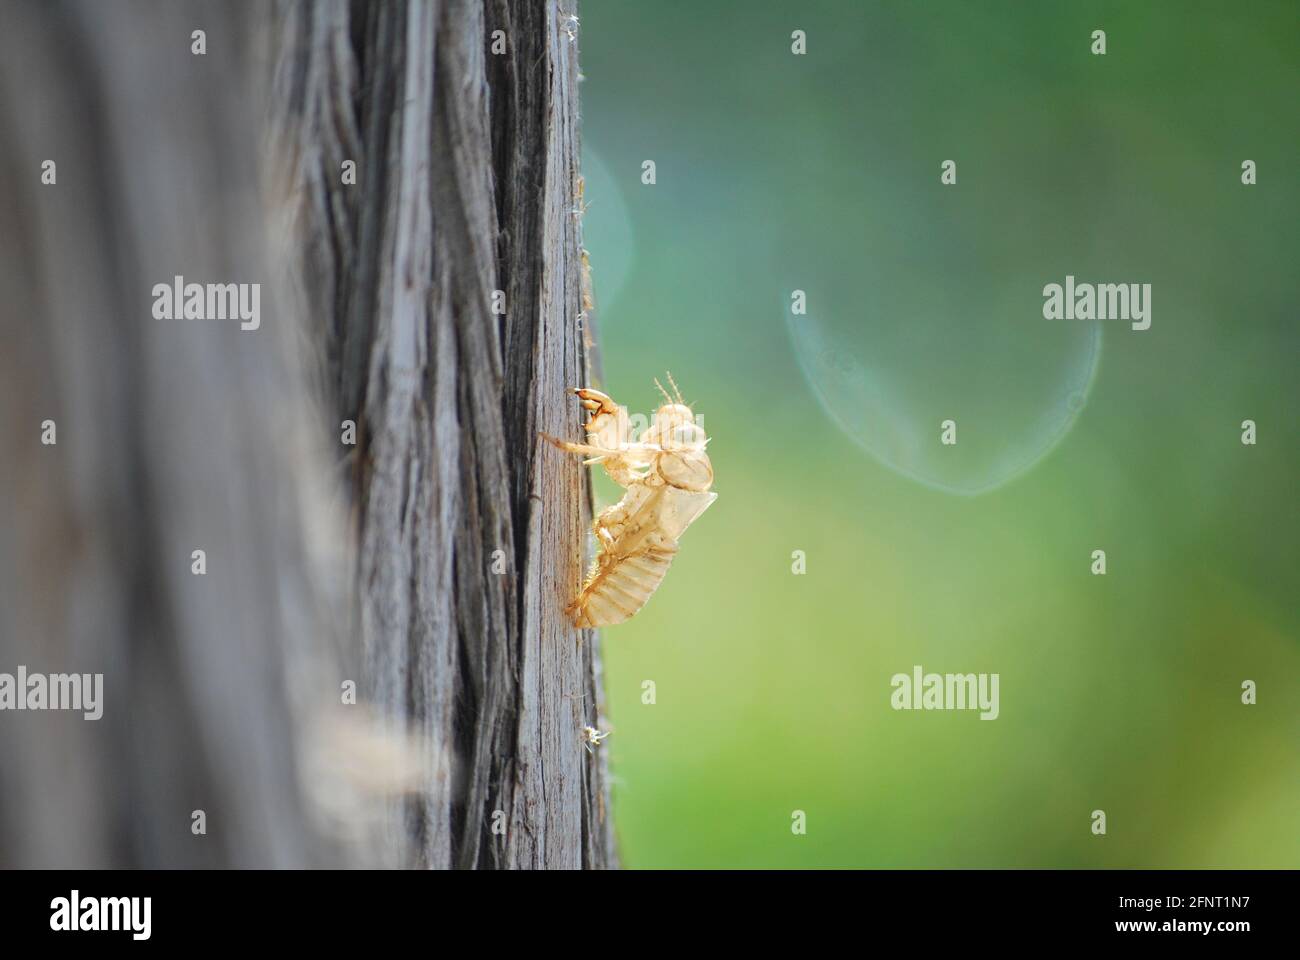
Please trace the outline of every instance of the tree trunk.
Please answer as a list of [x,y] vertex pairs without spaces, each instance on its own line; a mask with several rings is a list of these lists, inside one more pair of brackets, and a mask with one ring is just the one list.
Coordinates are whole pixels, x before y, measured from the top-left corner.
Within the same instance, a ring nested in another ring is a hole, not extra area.
[[[261,330],[241,332],[238,321],[154,320],[151,289],[180,275],[199,281],[270,281],[258,188],[255,114],[246,78],[256,62],[252,33],[233,16],[233,7],[88,3],[7,5],[0,41],[0,403],[5,454],[0,461],[0,672],[103,674],[102,718],[87,720],[80,711],[0,712],[0,860],[7,866],[283,866],[336,862],[313,827],[297,776],[299,723],[322,698],[307,647],[330,618],[301,515],[286,507],[311,507],[314,461],[305,454],[302,403],[290,366],[291,318],[267,300]],[[191,54],[190,32],[207,29],[208,55]],[[195,574],[194,550],[204,550],[206,573]],[[44,161],[54,161],[54,183],[42,183]]]
[[[360,441],[350,460],[358,563],[358,620],[363,690],[391,716],[412,718],[439,758],[408,814],[420,865],[607,867],[613,858],[603,771],[578,738],[600,709],[596,636],[572,629],[561,612],[579,580],[591,496],[581,469],[536,441],[538,430],[574,436],[579,418],[567,389],[588,379],[580,327],[576,22],[570,2],[448,0],[357,6],[300,2],[285,5],[275,100],[286,153],[295,156],[289,194],[302,198],[296,218],[309,251],[301,273],[316,339],[327,345],[322,366],[337,420],[357,423]],[[355,186],[341,175],[347,160],[356,162]]]
[[[276,866],[363,863],[441,867],[606,867],[615,863],[602,753],[583,749],[582,726],[601,726],[597,636],[571,628],[562,611],[580,579],[591,498],[585,470],[535,439],[538,431],[578,437],[580,416],[566,389],[589,379],[580,315],[576,31],[569,0],[312,3],[290,0],[276,5],[87,3],[13,9],[0,36],[0,280],[0,406],[9,455],[0,462],[0,492],[16,520],[0,528],[0,668],[104,673],[103,720],[52,712],[0,715],[0,861],[6,865]],[[263,282],[261,329],[221,320],[155,320],[150,289],[180,274],[197,282]],[[417,782],[372,820],[367,798],[386,789],[376,755],[405,742],[418,748]],[[364,706],[340,704],[340,680],[354,680],[380,720],[382,740],[364,731]],[[57,445],[40,443],[43,420],[57,421]],[[41,184],[43,160],[57,160],[57,184]],[[191,53],[193,30],[206,31],[206,53]],[[206,812],[207,834],[190,830],[194,810]],[[206,550],[207,573],[193,573],[194,549]],[[335,768],[356,753],[349,780]]]

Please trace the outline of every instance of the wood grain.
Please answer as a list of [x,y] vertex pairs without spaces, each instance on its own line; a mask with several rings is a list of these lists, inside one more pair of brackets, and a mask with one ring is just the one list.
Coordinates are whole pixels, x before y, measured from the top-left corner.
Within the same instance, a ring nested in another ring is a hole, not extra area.
[[[447,758],[406,813],[418,846],[390,851],[390,861],[461,867],[607,867],[615,862],[602,755],[590,756],[579,739],[582,725],[599,723],[598,637],[571,628],[562,612],[580,579],[590,511],[589,481],[581,467],[537,442],[537,430],[577,437],[581,418],[566,390],[585,381],[586,360],[579,324],[580,224],[574,216],[578,177],[577,46],[572,4],[526,0],[370,4],[363,24],[350,18],[358,8],[293,2],[282,7],[280,126],[296,132],[299,163],[293,189],[305,193],[298,219],[309,242],[303,285],[325,354],[325,380],[339,416],[361,423],[366,444],[353,465],[361,668],[366,693],[394,717],[415,719]],[[356,155],[361,173],[356,188],[340,184],[337,164]],[[491,312],[493,290],[505,291],[505,316]],[[495,30],[505,31],[506,54],[489,52]],[[504,553],[506,574],[490,573],[495,550]]]
[[[0,52],[0,422],[6,454],[0,461],[0,668],[105,673],[104,720],[44,713],[0,716],[0,865],[235,867],[368,864],[474,868],[615,866],[603,750],[590,755],[579,739],[583,724],[602,725],[598,636],[571,628],[562,611],[582,577],[591,495],[584,468],[537,440],[537,431],[578,438],[582,417],[566,390],[586,380],[579,297],[577,52],[570,0],[280,0],[276,4],[85,2],[8,9]],[[423,734],[426,766],[416,789],[343,829],[320,814],[311,756],[342,754],[342,741],[321,739],[340,709],[340,679],[355,679],[391,734]],[[151,316],[150,288],[179,274],[198,282],[262,282],[263,328],[250,333],[222,320],[160,321]],[[58,159],[58,186],[40,185],[40,163]],[[58,445],[40,445],[40,422],[58,420]],[[210,832],[191,835],[190,812],[206,810]],[[190,552],[207,550],[208,574],[191,574]],[[339,443],[342,420],[358,424],[356,447]],[[192,55],[189,34],[206,29],[207,54]],[[490,53],[492,30],[506,31],[507,53]],[[490,309],[495,289],[507,292],[504,317]],[[341,182],[346,160],[357,163],[356,185]]]

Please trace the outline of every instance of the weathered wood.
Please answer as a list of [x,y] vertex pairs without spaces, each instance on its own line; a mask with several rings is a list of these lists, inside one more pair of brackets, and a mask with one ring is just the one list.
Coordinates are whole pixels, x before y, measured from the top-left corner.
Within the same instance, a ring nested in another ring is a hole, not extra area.
[[[293,355],[294,328],[278,311],[259,191],[255,91],[244,81],[258,70],[254,33],[230,5],[10,4],[0,34],[0,420],[0,671],[103,673],[103,718],[51,711],[0,713],[0,864],[6,867],[107,866],[224,867],[315,865],[342,862],[312,816],[298,776],[302,725],[323,699],[338,703],[337,684],[313,652],[335,618],[304,517],[326,522]],[[150,289],[178,273],[202,281],[263,282],[263,329],[243,333],[237,321],[155,320]],[[189,33],[201,25],[209,34],[208,54],[191,55]],[[207,574],[191,573],[191,551],[206,550]],[[39,442],[44,419],[55,420],[57,444]],[[41,184],[41,163],[56,160],[57,183]],[[207,835],[191,833],[193,810],[206,813]]]
[[[287,193],[303,197],[297,220],[310,245],[302,282],[325,353],[324,375],[339,418],[357,421],[365,441],[353,464],[363,689],[390,717],[416,720],[440,760],[407,812],[417,848],[403,851],[401,829],[393,832],[387,862],[460,867],[605,867],[614,859],[603,766],[581,746],[581,727],[599,722],[597,637],[571,628],[561,610],[581,577],[590,503],[588,481],[580,467],[537,443],[537,430],[576,437],[581,417],[565,390],[587,379],[580,326],[576,24],[571,4],[525,0],[414,2],[352,6],[289,3],[282,6],[277,125],[297,166]],[[344,159],[357,159],[358,184],[346,186],[338,173]],[[493,290],[505,291],[506,315],[491,312]],[[506,53],[489,52],[494,30],[505,31]],[[494,556],[505,556],[505,575],[491,573]]]
[[[0,716],[0,864],[7,866],[270,866],[369,863],[439,867],[609,867],[615,862],[602,756],[582,748],[581,726],[600,725],[598,636],[572,630],[561,611],[581,578],[591,496],[584,468],[536,441],[537,430],[577,438],[582,418],[566,389],[586,380],[579,298],[577,56],[571,0],[472,0],[156,5],[123,1],[14,6],[0,38],[0,197],[0,502],[0,667],[105,673],[104,719],[48,713]],[[416,791],[387,807],[373,832],[365,795],[320,773],[366,737],[336,735],[340,677],[355,678],[390,730],[422,734],[426,765]],[[154,320],[148,291],[178,274],[204,282],[262,282],[263,329],[241,333],[237,323]],[[347,511],[334,512],[321,482],[342,477]],[[40,186],[40,162],[58,159],[58,186]],[[359,425],[356,448],[337,444],[343,419]],[[38,443],[44,418],[58,421],[58,446]],[[190,834],[191,810],[207,811],[208,835]],[[208,574],[191,575],[190,552],[207,550]],[[207,54],[190,54],[193,29],[207,30]],[[496,29],[507,33],[507,53],[488,52]],[[356,160],[357,184],[342,184],[343,161]],[[507,292],[504,317],[490,310],[495,289]]]

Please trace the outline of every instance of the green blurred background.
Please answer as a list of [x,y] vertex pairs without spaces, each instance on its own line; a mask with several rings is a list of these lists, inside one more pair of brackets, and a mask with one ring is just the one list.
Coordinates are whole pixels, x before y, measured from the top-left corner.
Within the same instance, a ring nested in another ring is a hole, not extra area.
[[[719,501],[693,526],[663,587],[636,619],[604,632],[615,814],[624,862],[631,867],[1300,867],[1300,585],[1296,390],[1300,19],[1291,3],[652,2],[599,0],[580,9],[586,218],[607,390],[636,413],[657,403],[651,378],[670,368],[709,431]],[[917,664],[932,672],[999,672],[1001,715],[891,710],[890,677]],[[1152,327],[1042,319],[1043,285],[1078,281],[1152,283]],[[939,445],[939,420],[958,421],[958,446]],[[793,289],[807,291],[808,315],[790,316]],[[1091,551],[1107,550],[1108,574],[1091,575]],[[957,185],[940,185],[941,161],[957,161]],[[1091,835],[1092,810],[1107,811],[1107,836]],[[1258,445],[1239,442],[1245,418],[1258,422]],[[1106,30],[1108,54],[1090,54],[1092,30]],[[1244,679],[1258,682],[1258,705],[1241,705]],[[1241,185],[1244,159],[1257,162],[1258,186]],[[807,55],[791,54],[792,30],[807,31]],[[807,835],[791,833],[791,811],[806,811]],[[642,185],[642,161],[655,160],[657,183]],[[794,550],[806,551],[807,574],[791,574]],[[656,682],[657,703],[642,704],[642,681]]]

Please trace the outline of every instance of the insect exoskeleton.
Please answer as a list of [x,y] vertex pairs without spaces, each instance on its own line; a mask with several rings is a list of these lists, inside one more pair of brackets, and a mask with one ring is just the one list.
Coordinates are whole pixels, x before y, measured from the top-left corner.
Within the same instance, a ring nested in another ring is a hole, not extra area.
[[577,596],[566,609],[577,627],[597,627],[620,623],[639,611],[662,582],[678,548],[679,537],[718,496],[710,491],[714,476],[706,450],[708,438],[669,375],[675,398],[658,385],[665,400],[639,438],[632,438],[628,414],[605,393],[589,388],[574,389],[583,407],[592,413],[585,426],[589,442],[580,444],[541,435],[562,450],[583,455],[587,464],[602,464],[610,478],[627,490],[620,501],[600,512],[592,525],[600,550]]
[[580,742],[582,742],[588,751],[594,753],[593,747],[598,747],[604,739],[610,735],[610,731],[602,732],[591,726],[582,726],[580,736]]

